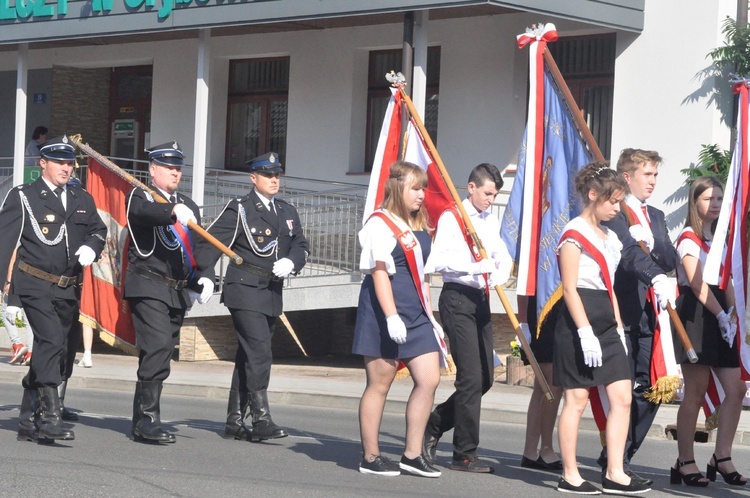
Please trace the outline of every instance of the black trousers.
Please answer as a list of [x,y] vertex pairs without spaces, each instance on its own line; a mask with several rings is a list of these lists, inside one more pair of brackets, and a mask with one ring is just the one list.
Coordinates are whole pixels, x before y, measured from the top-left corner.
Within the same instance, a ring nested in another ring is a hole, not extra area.
[[232,390],[237,390],[241,392],[253,392],[268,389],[272,360],[272,338],[275,328],[276,317],[253,311],[229,308],[238,338],[238,347],[235,359],[235,366],[232,383]]
[[75,300],[57,299],[41,296],[20,296],[22,306],[34,333],[33,351],[30,368],[22,383],[25,388],[51,387],[59,386],[62,380],[67,379],[72,371],[72,361],[68,359],[70,349],[74,358],[77,345],[76,333],[80,334],[81,329],[77,326],[79,314],[79,302]]
[[625,463],[629,464],[631,459],[639,449],[646,437],[652,425],[660,405],[646,400],[645,395],[651,386],[650,367],[652,352],[653,332],[642,324],[637,330],[630,330],[626,335],[628,347],[628,355],[631,368],[633,383],[633,396],[631,406],[630,424],[624,458]]
[[168,378],[170,371],[170,361],[179,339],[179,332],[184,319],[185,310],[180,308],[172,308],[162,301],[146,298],[130,298],[129,302],[137,343],[140,347],[139,362],[137,377],[139,381],[162,381]]
[[455,392],[444,402],[437,406],[431,414],[428,422],[427,431],[434,436],[439,437],[446,431],[453,429],[453,459],[460,459],[475,457],[479,441],[481,398],[491,387],[494,381],[493,339],[489,301],[484,291],[453,283],[445,283],[440,296],[439,306],[440,315],[445,332],[449,339],[450,349],[457,370],[455,384]]

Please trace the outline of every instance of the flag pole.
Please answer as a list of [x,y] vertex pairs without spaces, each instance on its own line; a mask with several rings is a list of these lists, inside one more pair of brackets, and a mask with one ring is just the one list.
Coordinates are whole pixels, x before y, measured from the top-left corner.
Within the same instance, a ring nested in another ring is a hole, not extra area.
[[[73,135],[68,138],[80,149],[89,156],[92,157],[103,166],[135,187],[141,188],[151,194],[156,202],[161,203],[167,203],[168,201],[131,175],[104,156],[99,153],[87,144],[83,143],[80,135]],[[236,264],[242,264],[242,258],[209,233],[198,224],[191,220],[188,224],[189,228],[202,237],[228,257]]]
[[[561,74],[557,65],[549,50],[545,50],[544,55],[544,59],[554,81],[563,94],[564,100],[572,115],[579,131],[583,136],[585,142],[598,162],[605,160],[590,130],[585,122],[565,81]],[[695,363],[698,359],[692,344],[678,315],[669,303],[667,311],[686,352],[690,362]],[[634,221],[623,204],[622,210],[625,214],[629,226],[633,225]],[[648,254],[651,253],[641,240],[638,245]]]
[[[410,98],[404,89],[403,81],[396,80],[391,83],[397,88],[430,152],[441,175],[448,188],[452,198],[458,209],[469,233],[474,243],[480,252],[482,259],[488,259],[487,253],[478,236],[448,173],[435,147]],[[520,325],[508,299],[501,286],[497,285],[495,289],[515,331],[537,379],[545,392],[547,400],[551,402],[555,399],[550,387],[521,329]],[[389,81],[395,79],[391,77]]]

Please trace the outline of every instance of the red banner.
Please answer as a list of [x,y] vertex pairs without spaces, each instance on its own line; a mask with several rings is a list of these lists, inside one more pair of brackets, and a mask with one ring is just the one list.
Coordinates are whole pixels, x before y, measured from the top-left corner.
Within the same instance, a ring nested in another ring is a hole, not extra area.
[[127,264],[127,250],[128,240],[125,198],[133,187],[127,182],[89,157],[87,189],[94,199],[100,216],[108,228],[106,244],[100,258],[84,271],[84,275],[80,311],[83,322],[99,330],[101,339],[109,344],[134,354],[136,341],[128,303],[122,297],[124,280]]

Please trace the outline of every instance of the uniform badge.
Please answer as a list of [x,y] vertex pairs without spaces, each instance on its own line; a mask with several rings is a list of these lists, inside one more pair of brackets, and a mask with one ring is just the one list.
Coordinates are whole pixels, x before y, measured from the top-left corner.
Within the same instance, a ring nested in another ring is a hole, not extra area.
[[250,232],[254,234],[256,231],[256,229],[255,228],[251,228]]
[[260,236],[257,238],[258,242],[259,243],[263,243],[264,241],[264,237]]
[[290,231],[293,231],[294,227],[293,228],[294,220],[286,220],[286,222]]
[[46,235],[49,231],[48,227],[42,227],[42,233]]
[[266,229],[265,231],[265,235],[269,236],[271,235],[271,231],[270,229]]
[[55,220],[55,215],[53,214],[49,214],[45,216],[45,221],[50,222],[54,222]]

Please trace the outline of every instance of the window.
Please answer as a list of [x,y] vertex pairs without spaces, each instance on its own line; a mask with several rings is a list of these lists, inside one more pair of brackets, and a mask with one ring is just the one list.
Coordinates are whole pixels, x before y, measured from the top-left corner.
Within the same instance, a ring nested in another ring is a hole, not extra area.
[[585,120],[605,158],[610,157],[615,58],[616,54],[616,36],[612,35],[602,35],[562,38],[548,46],[578,106],[582,111]]
[[228,97],[226,169],[239,169],[249,160],[271,151],[279,153],[281,163],[285,165],[289,76],[289,57],[231,61],[230,68]]
[[[365,172],[371,172],[380,132],[390,96],[389,85],[385,78],[385,74],[392,70],[399,71],[402,66],[402,50],[392,50],[374,51],[370,53],[368,76],[368,94],[365,161]],[[428,132],[434,143],[437,143],[440,65],[440,47],[429,47],[428,52],[425,115],[421,117]]]

